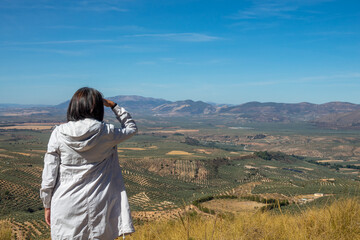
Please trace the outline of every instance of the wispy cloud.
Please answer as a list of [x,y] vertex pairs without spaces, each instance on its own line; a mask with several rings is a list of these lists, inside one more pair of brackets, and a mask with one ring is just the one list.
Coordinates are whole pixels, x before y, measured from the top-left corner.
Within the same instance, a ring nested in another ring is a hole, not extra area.
[[221,64],[227,61],[226,59],[192,59],[191,61],[184,59],[180,59],[168,57],[162,57],[164,58],[159,58],[151,60],[139,61],[134,64],[141,65],[160,65],[160,66],[165,64],[168,65],[179,65],[198,66],[217,65]]
[[331,84],[345,85],[350,83],[353,84],[355,80],[356,81],[360,80],[360,73],[354,72],[349,73],[340,74],[313,76],[304,77],[296,79],[278,80],[252,81],[254,82],[245,82],[238,84],[234,84],[238,87],[239,86],[269,86],[273,85],[292,84],[307,84],[324,83],[328,84],[333,83]]
[[168,57],[162,57],[164,58],[160,58],[159,60],[164,62],[171,63],[172,63],[176,61],[176,58]]
[[154,61],[141,61],[136,63],[138,65],[154,65],[158,63]]
[[55,41],[46,41],[28,42],[4,42],[0,43],[2,45],[52,45],[71,44],[93,44],[102,43],[113,42],[116,40],[102,39],[80,39],[78,40],[73,40]]
[[[68,50],[62,49],[44,48],[34,48],[16,47],[12,47],[10,48],[6,48],[6,50],[16,51],[20,51],[22,52],[26,51],[31,52],[50,53],[53,53],[61,55],[72,56],[82,56],[86,54],[87,52],[88,51],[76,50]],[[0,49],[2,49],[1,47]]]
[[260,3],[247,9],[238,11],[237,13],[231,16],[230,17],[230,18],[235,19],[249,19],[266,18],[270,17],[287,18],[291,18],[291,13],[297,10],[299,8],[296,6],[288,6],[276,3]]
[[162,52],[166,51],[166,48],[157,44],[156,46],[154,45],[149,45],[141,43],[139,44],[122,44],[118,45],[117,43],[113,44],[109,44],[103,47],[105,47],[110,48],[116,50],[127,52],[136,53],[147,53]]
[[124,1],[108,0],[100,0],[90,1],[86,0],[82,1],[54,1],[38,0],[34,3],[33,1],[17,0],[10,1],[6,1],[0,4],[0,9],[39,9],[52,10],[50,9],[59,10],[82,11],[87,11],[106,12],[108,11],[125,12],[129,10],[125,8],[123,6]]
[[147,30],[143,27],[135,25],[122,25],[118,26],[112,25],[108,25],[93,27],[88,27],[72,25],[56,25],[52,26],[45,26],[42,28],[47,29],[54,29],[59,30],[57,29],[63,30],[61,29],[68,30],[79,30],[92,31],[111,32],[133,33],[136,32],[146,32]]
[[53,26],[45,26],[42,28],[47,29],[81,29],[82,27],[71,25],[55,25]]
[[99,31],[118,31],[135,32],[141,32],[145,31],[145,28],[140,26],[134,25],[124,25],[122,26],[108,26],[98,27],[90,28],[90,30]]
[[315,32],[309,33],[306,35],[322,36],[340,36],[353,35],[358,34],[358,33],[350,31],[329,31],[325,32]]
[[109,11],[122,12],[126,12],[129,10],[126,8],[124,8],[124,3],[125,5],[126,0],[80,0],[76,1],[70,1],[71,5],[70,3],[69,10],[88,11],[106,12]]
[[219,40],[222,38],[199,33],[164,33],[162,34],[144,34],[128,35],[125,37],[144,37],[161,39],[174,41],[191,42],[206,42]]
[[[320,3],[332,1],[333,0],[311,0],[313,1],[307,0],[253,0],[251,6],[245,9],[241,10],[234,14],[228,17],[235,20],[254,19],[274,18],[285,19],[295,18],[295,12],[297,12],[303,7],[311,5],[320,4]],[[305,12],[314,14],[319,12],[309,11]],[[302,17],[296,16],[297,20]]]
[[[123,35],[122,38],[153,38],[159,40],[179,41],[184,42],[206,42],[218,40],[222,38],[204,34],[194,33],[168,33],[164,34],[143,34]],[[59,45],[82,44],[93,44],[108,43],[112,43],[119,42],[120,38],[116,39],[83,39],[63,40],[45,41],[11,42],[0,42],[0,45],[5,46],[12,46],[23,45],[21,46],[30,45]]]
[[114,6],[81,6],[79,7],[72,7],[68,8],[69,10],[82,11],[89,11],[104,12],[111,11],[122,12],[126,12],[129,10],[127,9]]
[[261,29],[270,29],[278,26],[280,24],[277,22],[252,22],[248,20],[246,20],[244,21],[236,22],[230,25],[230,27],[235,27],[239,28],[244,31],[258,30]]

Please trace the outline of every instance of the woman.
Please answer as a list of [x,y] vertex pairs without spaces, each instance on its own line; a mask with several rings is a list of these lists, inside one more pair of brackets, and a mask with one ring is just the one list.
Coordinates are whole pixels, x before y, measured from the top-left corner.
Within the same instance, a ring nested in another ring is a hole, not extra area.
[[[117,144],[133,136],[137,131],[136,124],[127,111],[113,102],[103,98],[101,93],[94,89],[85,87],[76,91],[69,104],[67,115],[68,122],[55,127],[50,137],[47,152],[44,158],[44,167],[40,194],[45,210],[45,220],[51,227],[51,239],[114,239],[118,236],[134,232],[129,206],[120,167],[118,161]],[[104,111],[104,106],[110,107],[121,124],[121,128],[116,128],[111,124],[103,123]]]

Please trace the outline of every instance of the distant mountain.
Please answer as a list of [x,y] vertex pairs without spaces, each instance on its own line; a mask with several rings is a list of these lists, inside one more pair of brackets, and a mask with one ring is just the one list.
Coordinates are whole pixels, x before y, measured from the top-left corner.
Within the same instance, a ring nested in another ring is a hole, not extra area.
[[67,109],[69,104],[70,100],[68,100],[64,102],[54,106],[55,108],[62,109]]
[[314,121],[315,124],[320,127],[338,129],[360,129],[360,111],[352,111],[354,112],[342,113],[335,113],[326,115]]
[[[120,96],[108,97],[108,99],[115,102],[119,105],[129,110],[130,111],[140,113],[153,113],[152,109],[160,105],[165,104],[171,103],[171,101],[166,101],[168,100],[154,98],[146,97],[131,95],[132,96],[124,95],[118,95]],[[55,106],[56,108],[67,109],[67,108],[69,104],[70,100],[69,100]]]
[[213,102],[205,102],[216,107],[232,106],[234,106],[234,104],[221,104]]
[[148,97],[144,97],[132,95],[133,96],[126,96],[125,95],[121,96],[109,97],[108,99],[115,102],[121,106],[122,106],[130,111],[141,113],[153,113],[153,109],[161,105],[165,104],[169,104],[172,102],[162,99],[160,99]]
[[[331,102],[323,104],[314,104],[305,102],[289,104],[290,103],[260,102],[250,102],[238,105],[227,105],[188,100],[174,102],[162,99],[138,96],[119,95],[107,98],[113,101],[124,107],[131,112],[141,115],[166,116],[194,116],[210,118],[219,117],[237,122],[295,122],[304,121],[311,122],[319,126],[337,128],[341,127],[352,128],[358,128],[360,116],[360,105],[346,102]],[[59,114],[63,114],[68,108],[69,100],[58,105],[51,107],[36,107],[35,112],[40,112],[45,109],[50,115],[54,113]],[[1,115],[5,116],[7,112],[18,111],[19,108],[30,105],[2,104],[0,108]]]
[[156,107],[152,109],[154,113],[158,114],[159,115],[169,115],[173,116],[186,114],[189,115],[205,115],[213,113],[217,112],[216,111],[216,107],[208,103],[207,103],[200,101],[184,100],[186,101],[178,101],[170,103],[166,103]]
[[46,107],[50,107],[50,105],[34,104],[18,104],[6,103],[2,103],[1,105],[0,103],[0,108],[29,108]]
[[322,104],[318,104],[306,103],[306,102],[294,104],[280,103],[269,102],[265,103],[255,102],[249,102],[247,103],[230,107],[223,107],[218,109],[218,114],[235,114],[242,118],[250,121],[273,122],[307,121],[314,120],[328,114],[337,113],[345,113],[360,110],[360,105],[350,103],[342,102],[333,102]]

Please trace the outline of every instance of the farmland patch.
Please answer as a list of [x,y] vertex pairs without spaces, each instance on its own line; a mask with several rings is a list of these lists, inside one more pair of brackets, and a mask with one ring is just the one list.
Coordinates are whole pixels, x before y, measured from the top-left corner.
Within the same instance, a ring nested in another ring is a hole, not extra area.
[[165,154],[167,155],[191,155],[194,153],[190,153],[185,151],[179,151],[173,150],[175,151],[171,151],[167,153]]
[[231,212],[235,213],[242,212],[254,211],[266,205],[267,204],[260,203],[253,201],[244,201],[237,199],[215,199],[201,204],[202,206],[207,208],[210,209],[215,210],[215,212]]

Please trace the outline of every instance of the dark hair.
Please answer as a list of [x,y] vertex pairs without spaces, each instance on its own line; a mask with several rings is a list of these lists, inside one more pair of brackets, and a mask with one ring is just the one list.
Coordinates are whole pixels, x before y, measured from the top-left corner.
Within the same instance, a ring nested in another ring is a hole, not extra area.
[[73,96],[69,104],[67,111],[67,121],[76,121],[81,120],[87,118],[92,118],[97,120],[102,121],[104,116],[104,111],[103,98],[101,93],[93,88],[84,87],[77,90]]

